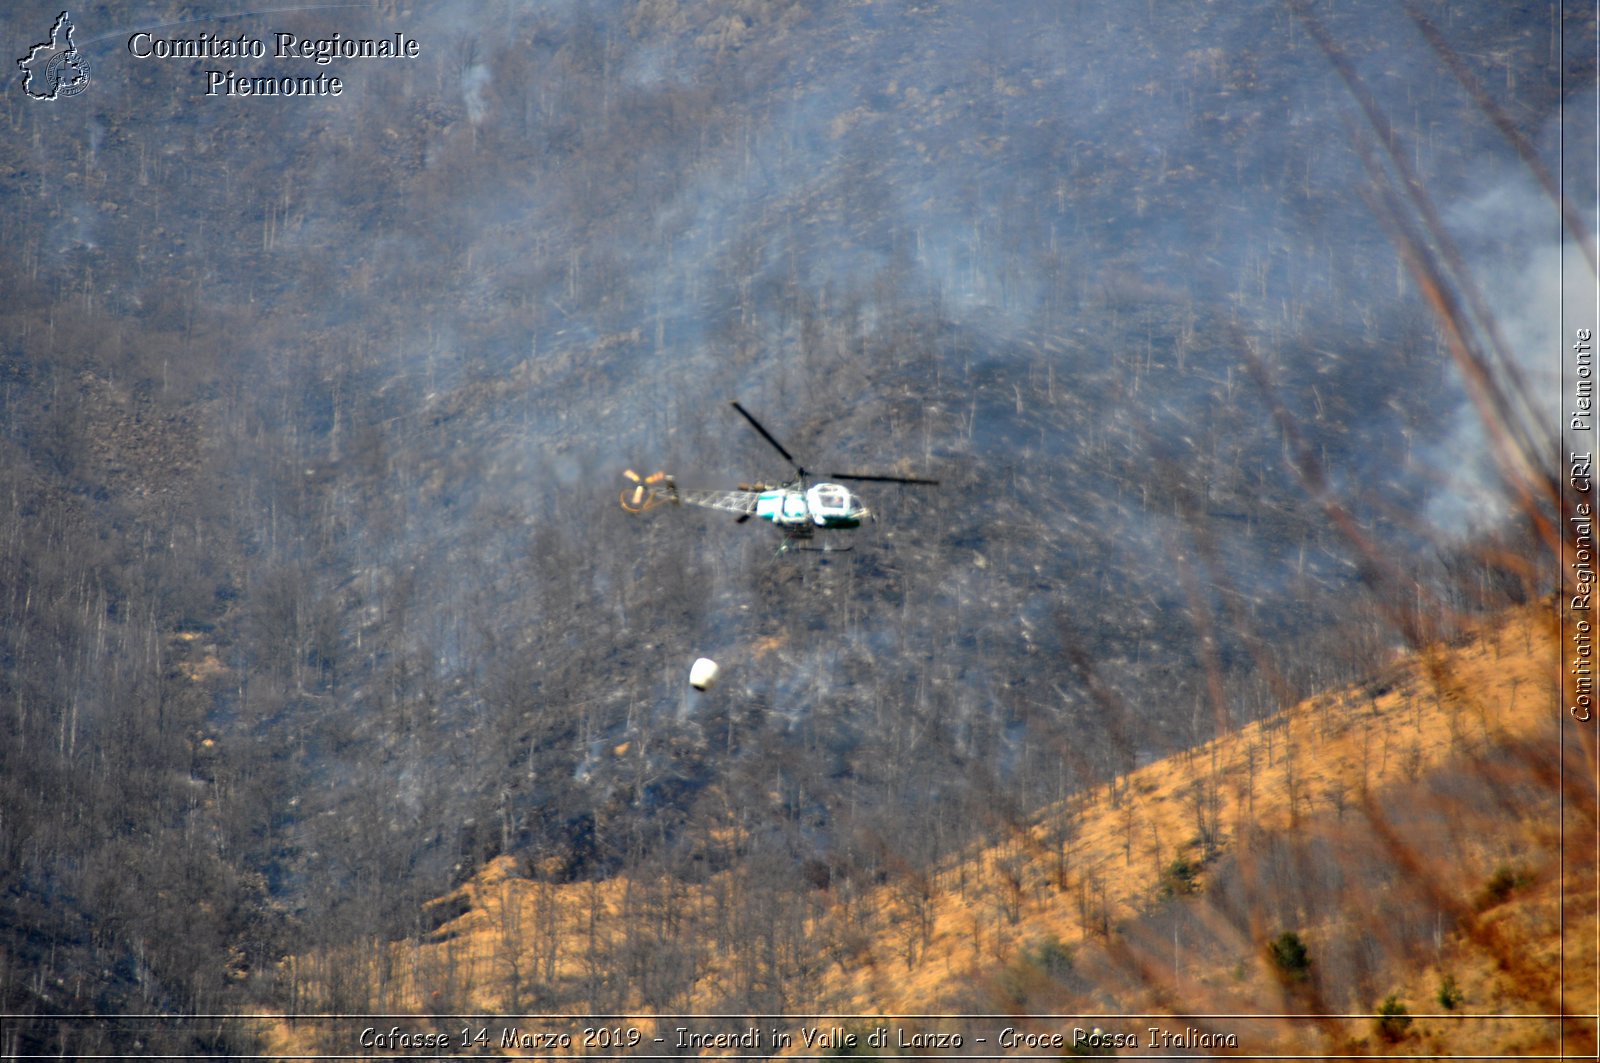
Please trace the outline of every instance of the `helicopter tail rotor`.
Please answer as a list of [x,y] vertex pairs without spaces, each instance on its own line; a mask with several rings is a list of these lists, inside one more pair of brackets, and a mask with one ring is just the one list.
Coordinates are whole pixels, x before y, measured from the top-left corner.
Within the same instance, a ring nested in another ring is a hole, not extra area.
[[660,503],[662,499],[656,489],[657,485],[665,483],[670,487],[673,483],[668,475],[659,471],[643,477],[631,469],[623,471],[623,476],[632,483],[632,487],[625,487],[621,492],[619,501],[624,510],[631,513],[641,513]]

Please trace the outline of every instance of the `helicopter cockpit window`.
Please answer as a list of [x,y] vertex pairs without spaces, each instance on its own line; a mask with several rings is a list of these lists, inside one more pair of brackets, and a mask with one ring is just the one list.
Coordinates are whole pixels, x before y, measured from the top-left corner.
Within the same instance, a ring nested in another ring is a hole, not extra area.
[[834,484],[818,484],[812,490],[812,508],[825,515],[842,515],[848,513],[850,506],[850,494],[844,487]]

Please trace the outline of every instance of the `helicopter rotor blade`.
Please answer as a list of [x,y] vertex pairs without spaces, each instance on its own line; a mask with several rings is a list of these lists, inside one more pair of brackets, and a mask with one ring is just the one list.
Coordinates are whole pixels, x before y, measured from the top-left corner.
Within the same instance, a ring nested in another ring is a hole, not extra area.
[[863,482],[876,482],[895,483],[915,485],[938,485],[940,481],[933,479],[887,475],[859,474],[846,474],[834,473],[828,478],[838,480],[847,480]]
[[806,471],[777,439],[769,433],[761,423],[736,400],[730,403],[770,445],[776,449],[796,470],[802,477],[806,476]]

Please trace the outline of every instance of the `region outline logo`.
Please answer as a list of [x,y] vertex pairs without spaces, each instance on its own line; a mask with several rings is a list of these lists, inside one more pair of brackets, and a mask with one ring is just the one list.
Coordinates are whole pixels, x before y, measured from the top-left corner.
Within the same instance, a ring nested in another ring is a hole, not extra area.
[[23,73],[22,84],[25,93],[32,99],[51,101],[80,94],[87,88],[90,78],[89,62],[73,43],[74,26],[68,12],[63,10],[51,27],[49,39],[30,48],[27,54],[16,61]]

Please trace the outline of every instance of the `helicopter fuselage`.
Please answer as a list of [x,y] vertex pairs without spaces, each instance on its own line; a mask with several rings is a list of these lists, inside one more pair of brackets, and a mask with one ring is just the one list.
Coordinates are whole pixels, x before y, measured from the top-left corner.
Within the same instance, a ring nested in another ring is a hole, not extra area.
[[856,528],[870,514],[848,488],[838,484],[823,482],[804,488],[797,484],[761,491],[757,496],[754,515],[786,529],[815,528],[838,529]]

